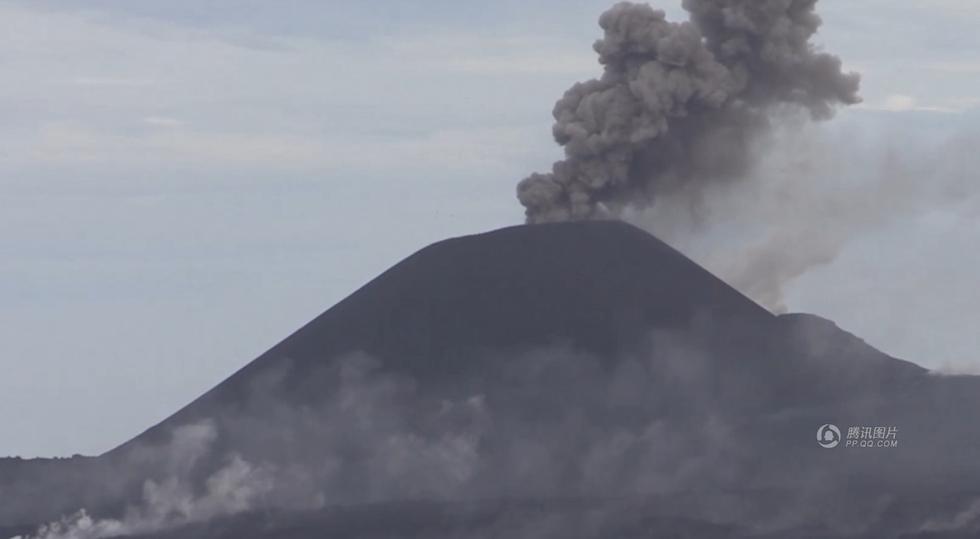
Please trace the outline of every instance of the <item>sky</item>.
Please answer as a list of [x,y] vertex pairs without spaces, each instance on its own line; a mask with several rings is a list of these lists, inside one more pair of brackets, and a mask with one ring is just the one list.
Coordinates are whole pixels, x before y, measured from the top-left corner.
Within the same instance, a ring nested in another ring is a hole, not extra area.
[[[375,2],[220,0],[173,0],[162,2],[36,0],[0,3],[0,296],[0,455],[43,456],[102,453],[168,416],[383,270],[432,241],[523,222],[513,186],[530,172],[544,170],[562,154],[550,135],[552,105],[568,86],[600,74],[591,45],[600,34],[595,20],[610,3],[592,0]],[[782,299],[787,309],[823,315],[889,353],[944,372],[980,372],[980,285],[980,204],[975,196],[980,134],[980,4],[973,0],[820,0],[825,24],[816,41],[863,75],[862,104],[839,113],[833,121],[779,139],[803,148],[817,204],[807,204],[805,230],[837,230],[833,254],[793,274]],[[723,277],[731,270],[710,255],[727,238],[709,236],[682,250]],[[770,226],[804,222],[792,204],[787,211],[755,218]],[[677,0],[657,3],[676,21],[684,16]]]

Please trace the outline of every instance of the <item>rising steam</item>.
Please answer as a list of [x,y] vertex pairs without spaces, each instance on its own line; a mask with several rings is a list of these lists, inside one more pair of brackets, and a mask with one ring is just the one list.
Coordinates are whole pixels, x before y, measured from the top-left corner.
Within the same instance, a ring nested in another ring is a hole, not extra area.
[[707,184],[743,177],[752,166],[752,142],[769,129],[769,116],[783,107],[805,108],[815,120],[830,117],[836,105],[858,103],[859,75],[842,71],[839,58],[819,51],[810,41],[822,22],[814,11],[816,0],[684,0],[683,6],[690,14],[690,22],[668,23],[664,13],[645,4],[621,3],[604,12],[598,21],[605,35],[593,45],[605,70],[600,78],[574,84],[554,106],[554,139],[565,148],[565,159],[555,163],[550,173],[534,173],[518,184],[518,197],[530,223],[587,219],[618,214],[622,208],[646,206],[659,195],[684,192],[694,195]]

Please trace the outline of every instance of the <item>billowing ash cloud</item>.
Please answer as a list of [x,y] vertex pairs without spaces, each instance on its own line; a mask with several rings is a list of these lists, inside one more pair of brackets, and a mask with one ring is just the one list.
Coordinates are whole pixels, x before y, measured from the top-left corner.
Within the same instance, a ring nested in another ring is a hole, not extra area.
[[752,164],[752,142],[769,128],[769,115],[785,107],[805,108],[815,120],[829,117],[836,105],[858,103],[859,75],[843,73],[839,58],[816,50],[810,40],[822,22],[814,10],[817,0],[683,0],[691,21],[679,23],[668,22],[663,12],[644,4],[620,3],[603,13],[599,20],[605,35],[593,45],[604,68],[602,77],[573,85],[555,105],[554,139],[565,148],[565,159],[554,164],[551,173],[533,174],[518,184],[518,197],[530,223],[595,218],[617,213],[622,207],[646,205],[660,195],[682,192],[696,193],[705,185],[744,176]]

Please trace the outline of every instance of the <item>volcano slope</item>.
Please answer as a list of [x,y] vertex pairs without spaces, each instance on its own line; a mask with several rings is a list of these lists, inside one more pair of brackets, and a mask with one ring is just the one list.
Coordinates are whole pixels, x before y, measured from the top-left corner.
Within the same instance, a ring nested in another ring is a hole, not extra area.
[[[514,227],[433,244],[393,267],[166,420],[99,458],[58,464],[0,462],[0,527],[25,533],[38,524],[85,507],[95,520],[78,514],[39,535],[60,538],[84,528],[84,537],[138,535],[165,537],[308,537],[327,533],[343,537],[456,537],[460,536],[635,537],[675,533],[690,536],[968,536],[980,529],[980,430],[972,418],[980,404],[980,383],[974,377],[942,377],[881,353],[827,321],[810,315],[774,316],[651,235],[619,222],[585,222]],[[849,427],[893,428],[894,447],[849,447]],[[841,428],[841,442],[828,450],[817,443],[817,429],[828,422]]]

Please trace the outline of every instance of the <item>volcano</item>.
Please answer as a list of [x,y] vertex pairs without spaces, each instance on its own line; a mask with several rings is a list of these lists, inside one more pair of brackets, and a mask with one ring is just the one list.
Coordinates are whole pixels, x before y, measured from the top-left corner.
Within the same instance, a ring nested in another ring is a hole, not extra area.
[[[628,537],[686,533],[693,537],[828,536],[968,536],[979,529],[973,501],[980,498],[980,429],[971,416],[980,404],[980,380],[938,375],[880,352],[826,320],[807,314],[774,316],[655,237],[621,222],[592,221],[515,227],[436,243],[400,262],[167,419],[100,457],[59,461],[0,461],[0,532],[30,533],[34,526],[84,507],[116,535],[167,537],[307,537],[327,533],[347,537],[405,536]],[[837,434],[821,438],[832,425]]]
[[323,360],[361,351],[381,360],[388,369],[409,375],[426,384],[456,384],[461,376],[491,375],[499,362],[523,349],[559,344],[610,358],[638,345],[644,335],[656,328],[687,328],[701,320],[717,319],[761,329],[775,321],[772,315],[658,239],[627,224],[612,221],[521,226],[436,243],[407,258],[269,350],[198,400],[134,441],[196,418],[213,416],[216,409],[235,406],[263,371],[275,370],[283,360],[291,363],[291,379],[287,383],[286,397],[303,400],[317,397],[303,393],[299,386]]

